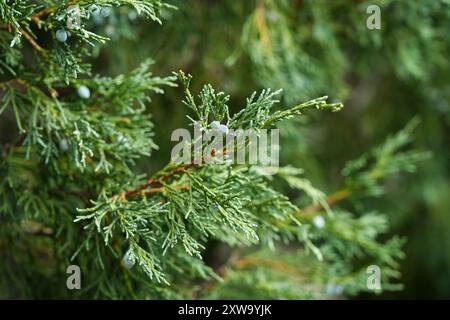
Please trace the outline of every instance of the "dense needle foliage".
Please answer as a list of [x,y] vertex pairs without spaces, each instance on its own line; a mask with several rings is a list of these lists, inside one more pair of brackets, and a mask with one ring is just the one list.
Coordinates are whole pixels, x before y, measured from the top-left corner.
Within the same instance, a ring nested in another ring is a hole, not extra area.
[[[244,1],[240,2],[133,0],[14,1],[0,0],[0,296],[8,298],[285,298],[289,299],[352,296],[367,292],[375,294],[402,289],[401,268],[406,238],[389,231],[389,220],[400,226],[413,217],[391,219],[404,209],[388,200],[395,194],[407,209],[419,200],[417,195],[445,169],[448,157],[440,148],[444,142],[414,141],[415,132],[434,126],[432,139],[448,127],[448,64],[445,57],[448,47],[449,4],[445,1],[378,1],[383,13],[383,29],[370,32],[366,27],[366,1]],[[267,175],[268,167],[228,163],[178,164],[170,162],[170,130],[200,124],[206,128],[215,120],[226,124],[228,129],[281,129],[281,166],[275,175]],[[68,290],[66,268],[74,264],[82,268],[82,290]],[[410,110],[392,90],[404,94],[412,91],[427,103],[420,111]],[[372,264],[381,268],[382,290],[367,288],[367,269]],[[415,172],[418,164],[428,169],[413,177],[420,185],[409,187],[406,173]],[[77,5],[77,25],[69,29],[67,22],[74,17],[70,5]],[[396,194],[396,190],[411,188],[411,195]],[[375,107],[383,106],[382,117],[376,113]],[[399,110],[384,110],[398,104]],[[435,202],[433,189],[427,195]],[[445,116],[436,120],[438,111]],[[391,78],[392,86],[383,82]]]

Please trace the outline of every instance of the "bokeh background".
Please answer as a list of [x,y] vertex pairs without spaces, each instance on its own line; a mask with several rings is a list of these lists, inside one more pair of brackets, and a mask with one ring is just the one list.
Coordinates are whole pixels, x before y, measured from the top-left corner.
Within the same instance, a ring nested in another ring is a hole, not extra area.
[[[387,294],[381,297],[414,298],[450,298],[450,181],[449,177],[450,91],[450,67],[448,59],[450,50],[450,0],[388,0],[384,1],[338,0],[261,0],[257,1],[169,0],[179,9],[162,11],[162,26],[142,19],[133,14],[124,17],[114,13],[108,18],[95,20],[95,26],[113,39],[106,48],[99,48],[93,58],[96,73],[115,75],[128,71],[150,56],[155,60],[153,73],[163,76],[180,69],[193,75],[193,91],[197,92],[205,82],[231,95],[230,105],[237,110],[252,92],[267,87],[284,90],[281,105],[287,107],[324,95],[344,103],[345,109],[338,113],[313,113],[297,121],[289,122],[282,130],[282,163],[303,168],[308,178],[318,187],[327,192],[337,190],[341,182],[340,173],[346,161],[357,157],[383,141],[392,133],[404,127],[410,119],[418,116],[421,122],[414,135],[414,148],[433,152],[432,158],[421,163],[417,172],[388,181],[385,192],[380,198],[368,200],[373,208],[388,215],[391,223],[391,233],[406,236],[408,240],[405,247],[406,257],[401,267],[404,290]],[[161,148],[151,161],[141,165],[150,171],[166,163],[171,153],[170,131],[186,125],[186,110],[181,106],[182,91],[169,88],[164,96],[158,97],[153,110],[157,143]],[[369,30],[365,24],[370,15],[366,12],[368,5],[378,5],[381,11],[381,29]]]

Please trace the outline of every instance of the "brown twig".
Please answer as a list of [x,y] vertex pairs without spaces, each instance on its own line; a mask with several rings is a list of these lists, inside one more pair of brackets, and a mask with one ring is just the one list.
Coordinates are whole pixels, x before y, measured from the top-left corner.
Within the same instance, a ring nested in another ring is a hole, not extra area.
[[12,85],[16,86],[24,92],[28,89],[32,90],[35,92],[40,92],[55,99],[60,96],[60,93],[55,89],[51,87],[47,87],[46,90],[32,85],[28,83],[24,80],[17,78],[19,79],[14,79],[6,81],[0,83],[0,88]]
[[8,155],[11,148],[11,145],[8,143],[7,143],[3,146],[1,156],[2,158],[6,158]]
[[22,224],[22,230],[26,233],[32,235],[43,236],[50,237],[54,234],[52,228],[48,227],[37,222],[31,221],[27,221]]
[[194,163],[191,163],[184,166],[175,168],[166,174],[161,176],[157,178],[151,178],[145,183],[132,190],[122,192],[117,197],[121,199],[125,199],[130,197],[135,196],[141,193],[151,193],[155,192],[160,191],[160,188],[156,188],[148,189],[147,188],[155,184],[159,184],[168,179],[179,173],[182,173],[186,171],[190,168],[194,166]]
[[10,24],[2,24],[1,26],[0,24],[0,29],[5,29],[9,32],[13,31],[12,30],[12,28]]
[[[31,45],[32,47],[40,53],[44,55],[46,55],[46,50],[40,46],[32,36],[23,28],[18,28],[19,31],[23,36]],[[9,30],[8,31],[8,32],[12,32],[12,28],[11,25],[1,25],[0,28]]]
[[131,190],[122,192],[115,197],[120,199],[124,199],[141,194],[156,192],[157,191],[150,191],[153,189],[146,189],[155,184],[160,184],[164,181],[178,174],[186,172],[189,169],[207,161],[211,158],[217,157],[218,154],[226,155],[227,153],[226,146],[222,151],[223,152],[218,152],[214,150],[212,151],[210,156],[206,157],[202,157],[182,166],[173,168],[172,170],[167,173],[156,178],[152,178],[148,180],[143,184]]
[[[41,19],[42,18],[56,11],[59,7],[60,6],[57,6],[53,7],[49,7],[37,12],[31,16],[31,19],[37,23],[39,23]],[[74,1],[69,1],[65,6],[66,8],[74,4],[80,0],[72,0]]]
[[19,29],[20,32],[24,37],[31,45],[34,49],[43,54],[47,53],[46,52],[45,49],[40,46],[29,33],[22,28]]
[[12,79],[0,83],[0,87],[5,87],[11,85],[17,85],[21,87],[22,88],[26,88],[26,84],[24,80],[20,79]]
[[[329,206],[331,206],[338,202],[339,202],[347,198],[351,195],[351,191],[347,188],[338,191],[328,196],[325,200],[326,204]],[[298,216],[312,215],[313,214],[320,210],[324,206],[319,203],[317,203],[309,206],[298,211],[296,214]]]
[[272,50],[272,49],[268,31],[265,19],[265,11],[264,2],[260,1],[255,11],[255,15],[254,17],[256,26],[258,30],[260,38],[261,43],[265,49],[267,54],[271,56]]
[[[154,187],[156,188],[146,189],[142,191],[141,190],[141,194],[147,194],[159,192],[163,192],[165,189],[165,187]],[[189,186],[174,186],[174,189],[179,190],[188,190],[189,188]]]
[[39,22],[42,17],[46,16],[55,11],[57,7],[50,7],[52,8],[47,8],[40,11],[39,11],[31,16],[31,19],[36,22]]

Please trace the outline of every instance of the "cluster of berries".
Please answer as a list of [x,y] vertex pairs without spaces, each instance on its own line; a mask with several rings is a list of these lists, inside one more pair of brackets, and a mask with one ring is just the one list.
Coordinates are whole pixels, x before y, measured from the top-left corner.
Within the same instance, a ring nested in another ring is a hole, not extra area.
[[[91,5],[89,8],[89,14],[90,14],[95,18],[105,18],[109,16],[111,11],[111,7],[104,7],[100,8],[99,6],[95,5]],[[56,39],[61,42],[65,42],[67,41],[69,36],[70,36],[70,32],[65,29],[61,29],[57,30],[55,34]]]

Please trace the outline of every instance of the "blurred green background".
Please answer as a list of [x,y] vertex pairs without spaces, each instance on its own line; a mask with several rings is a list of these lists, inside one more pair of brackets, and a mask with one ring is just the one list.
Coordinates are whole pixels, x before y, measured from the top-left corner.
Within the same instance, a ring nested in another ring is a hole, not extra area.
[[[382,1],[318,0],[314,1],[298,0],[223,1],[213,0],[169,0],[179,9],[162,11],[163,21],[161,26],[141,19],[132,14],[123,17],[116,13],[105,19],[93,22],[101,32],[114,40],[95,54],[96,72],[116,75],[135,67],[147,57],[155,59],[154,74],[163,76],[180,69],[194,76],[192,91],[196,92],[206,82],[231,95],[230,106],[239,110],[251,92],[267,87],[284,90],[282,105],[286,107],[323,95],[344,103],[345,109],[338,113],[314,113],[299,121],[288,122],[282,129],[281,162],[301,167],[316,186],[327,192],[337,190],[341,181],[340,172],[347,160],[353,159],[385,140],[388,135],[402,128],[412,117],[419,116],[421,123],[415,134],[414,148],[433,152],[432,159],[421,163],[418,172],[388,182],[385,194],[376,199],[367,200],[373,208],[388,215],[392,224],[391,233],[408,237],[405,249],[407,257],[402,264],[404,290],[382,296],[404,298],[450,298],[450,185],[449,181],[450,73],[448,58],[450,51],[450,0],[390,0]],[[186,110],[181,106],[182,91],[169,88],[153,105],[156,139],[160,149],[150,163],[142,164],[150,171],[166,163],[171,151],[170,130],[186,125]],[[381,13],[381,29],[369,30],[365,24],[370,15],[366,10],[369,5],[378,5]],[[125,23],[117,19],[125,19],[129,28],[114,28]]]

